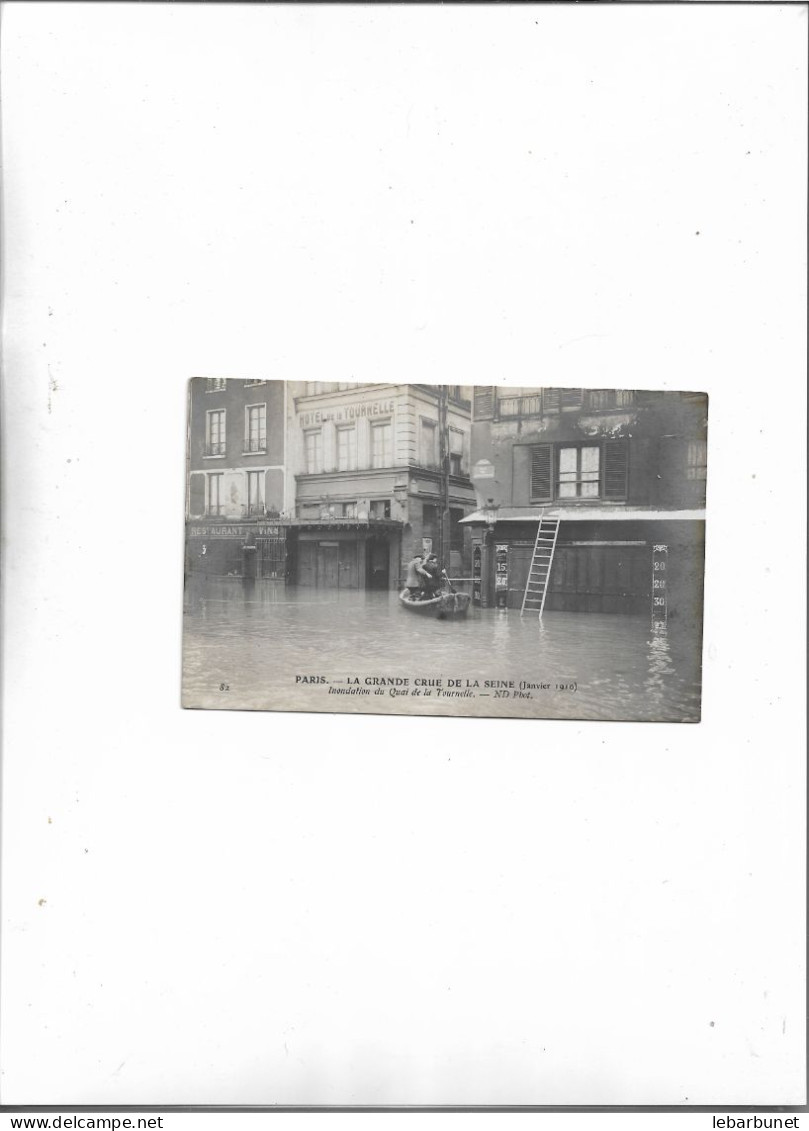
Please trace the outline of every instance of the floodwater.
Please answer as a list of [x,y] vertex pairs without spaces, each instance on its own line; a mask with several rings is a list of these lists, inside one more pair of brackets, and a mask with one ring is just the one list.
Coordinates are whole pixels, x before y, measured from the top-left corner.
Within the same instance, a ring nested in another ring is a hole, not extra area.
[[561,612],[521,617],[519,611],[470,608],[467,618],[442,621],[401,608],[395,592],[328,591],[286,586],[278,581],[189,578],[185,599],[183,703],[188,707],[300,711],[694,722],[700,720],[700,627],[673,622],[653,630],[649,617]]

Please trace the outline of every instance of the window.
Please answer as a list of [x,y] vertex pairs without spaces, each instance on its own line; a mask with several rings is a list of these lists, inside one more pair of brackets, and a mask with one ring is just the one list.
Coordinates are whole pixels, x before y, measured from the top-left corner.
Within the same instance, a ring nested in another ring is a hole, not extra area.
[[225,410],[214,410],[206,412],[206,440],[205,455],[210,456],[224,455],[226,450],[225,435]]
[[462,456],[450,453],[450,475],[459,476],[462,474],[462,462],[461,457]]
[[530,487],[529,496],[531,502],[546,502],[556,498],[563,500],[590,499],[626,499],[628,483],[628,442],[624,439],[604,441],[600,444],[558,445],[545,444],[533,446],[530,450]]
[[[586,390],[586,406],[590,409],[596,411],[606,409],[630,407],[634,404],[634,391],[630,390],[598,389]],[[564,392],[572,392],[568,390]]]
[[246,406],[245,415],[245,451],[252,453],[266,451],[266,404]]
[[357,516],[357,505],[356,501],[337,503],[334,514],[339,517],[356,520]]
[[688,442],[686,476],[688,480],[704,480],[707,476],[707,441]]
[[337,427],[337,466],[339,471],[346,471],[355,470],[357,466],[357,440],[355,426]]
[[304,437],[306,464],[306,470],[308,474],[316,474],[322,472],[323,468],[322,457],[322,435],[320,429],[305,431]]
[[390,422],[371,424],[371,468],[377,468],[392,466],[392,427]]
[[245,387],[251,387],[260,386],[266,384],[266,380],[251,380],[249,381],[245,381]]
[[224,509],[222,503],[222,486],[224,477],[223,473],[210,473],[208,476],[208,500],[207,513],[210,515],[221,515]]
[[558,454],[557,494],[559,498],[598,498],[600,491],[600,447],[595,445],[571,447],[560,447]]
[[532,395],[527,395],[503,397],[498,398],[498,418],[514,418],[540,414],[542,405],[542,397],[538,391]]
[[436,422],[423,419],[421,420],[419,462],[420,466],[431,468],[438,466],[438,431]]
[[264,471],[247,471],[247,477],[248,499],[248,513],[252,515],[264,513]]
[[206,379],[206,392],[224,391],[226,387],[226,379]]
[[610,409],[614,407],[616,402],[616,397],[615,390],[589,390],[587,395],[588,407],[592,410]]
[[386,498],[381,500],[371,500],[370,505],[370,514],[371,518],[380,519],[390,519],[391,515],[391,502]]
[[354,387],[353,384],[347,384],[343,386],[336,382],[305,382],[305,391],[304,395],[308,396],[313,395],[319,395],[336,391],[342,387],[349,388]]

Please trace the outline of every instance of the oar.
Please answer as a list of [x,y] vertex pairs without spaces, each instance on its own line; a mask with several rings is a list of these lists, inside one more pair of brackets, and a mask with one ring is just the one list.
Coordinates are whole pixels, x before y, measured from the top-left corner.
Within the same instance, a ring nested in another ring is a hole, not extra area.
[[448,585],[451,593],[455,594],[457,591],[453,585],[447,574],[446,569],[442,570],[442,574]]

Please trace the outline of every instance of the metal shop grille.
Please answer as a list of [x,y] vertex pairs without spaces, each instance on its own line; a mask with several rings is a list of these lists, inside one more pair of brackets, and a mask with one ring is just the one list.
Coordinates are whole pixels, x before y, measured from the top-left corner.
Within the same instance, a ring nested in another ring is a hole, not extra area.
[[260,578],[284,578],[286,566],[286,548],[285,539],[281,537],[257,538],[258,565],[257,572]]

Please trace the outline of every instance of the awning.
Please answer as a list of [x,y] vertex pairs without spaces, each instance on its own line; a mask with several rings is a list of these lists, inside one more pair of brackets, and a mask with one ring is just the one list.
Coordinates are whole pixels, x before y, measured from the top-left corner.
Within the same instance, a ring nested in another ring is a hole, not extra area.
[[[542,518],[557,518],[566,522],[596,521],[601,522],[661,521],[705,521],[705,509],[663,510],[658,508],[573,506],[569,507],[503,507],[497,509],[495,523],[537,523]],[[483,511],[477,511],[459,521],[464,524],[488,524],[488,520]]]

